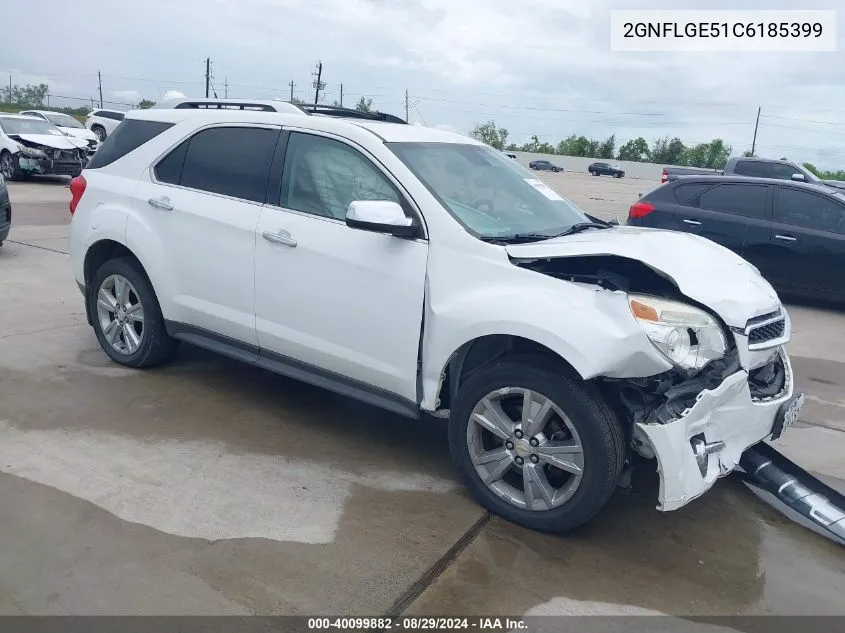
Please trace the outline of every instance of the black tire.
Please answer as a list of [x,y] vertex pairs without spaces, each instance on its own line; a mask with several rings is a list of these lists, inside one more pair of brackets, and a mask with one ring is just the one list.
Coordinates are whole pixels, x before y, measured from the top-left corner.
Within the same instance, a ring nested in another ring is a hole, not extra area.
[[105,128],[99,125],[94,125],[91,129],[93,133],[97,136],[99,143],[101,143],[106,140],[107,134]]
[[597,171],[590,171],[590,174],[593,176],[597,176],[599,175]]
[[20,170],[15,169],[14,164],[14,159],[8,150],[3,150],[0,154],[0,172],[6,180],[11,181],[19,180],[21,176]]
[[[108,260],[96,271],[87,289],[88,310],[92,318],[95,334],[104,352],[114,361],[125,366],[136,368],[152,367],[167,360],[176,349],[178,342],[167,334],[159,303],[151,284],[140,264],[133,258],[124,257]],[[125,354],[115,350],[106,338],[97,313],[97,301],[99,289],[105,280],[112,275],[120,275],[130,282],[137,292],[144,314],[144,334],[137,350],[131,354]]]
[[[589,521],[609,500],[618,483],[624,463],[625,440],[622,429],[614,414],[597,390],[578,378],[567,375],[541,357],[527,356],[505,361],[480,370],[462,385],[452,406],[449,427],[449,440],[452,457],[461,476],[475,500],[490,512],[527,528],[547,532],[561,532],[573,529]],[[558,507],[543,511],[531,511],[511,505],[492,492],[479,476],[472,462],[467,441],[467,429],[473,409],[482,398],[501,387],[518,387],[530,389],[552,399],[568,416],[580,436],[584,454],[584,468],[580,485],[570,499]]]
[[614,177],[617,178],[621,178],[622,176],[622,174],[618,173],[614,173]]

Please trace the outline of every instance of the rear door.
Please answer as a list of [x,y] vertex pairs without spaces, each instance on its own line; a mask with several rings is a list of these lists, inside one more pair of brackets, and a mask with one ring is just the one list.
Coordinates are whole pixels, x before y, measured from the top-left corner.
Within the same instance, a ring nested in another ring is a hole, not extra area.
[[[166,300],[171,311],[166,317],[180,326],[188,326],[255,346],[258,342],[255,327],[255,231],[265,199],[272,158],[280,135],[280,127],[267,125],[225,124],[201,129],[168,152],[143,178],[135,195],[142,220],[155,227],[152,233],[161,241],[156,245],[170,272]],[[129,241],[145,239],[143,227],[130,224],[126,233]]]
[[845,200],[839,201],[837,196],[828,196],[797,187],[783,185],[777,187],[774,218],[766,245],[758,245],[758,265],[773,283],[784,289],[799,291],[803,293],[822,290],[839,293],[845,292]]
[[713,186],[707,183],[696,182],[680,184],[677,188],[677,195],[680,203],[674,214],[676,229],[696,234],[707,238],[728,248],[742,256],[748,232],[768,229],[771,218],[771,186],[763,184],[737,183],[720,183]]

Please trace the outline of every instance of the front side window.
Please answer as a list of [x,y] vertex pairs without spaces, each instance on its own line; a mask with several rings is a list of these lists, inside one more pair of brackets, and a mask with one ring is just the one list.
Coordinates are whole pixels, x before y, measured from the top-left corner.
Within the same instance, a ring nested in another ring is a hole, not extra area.
[[[776,215],[776,221],[790,225],[819,230],[845,234],[845,206],[831,198],[792,188],[782,187],[779,192]],[[845,196],[834,194],[841,199],[845,202]]]
[[454,218],[471,233],[479,238],[506,239],[528,234],[551,237],[589,219],[582,210],[549,187],[528,170],[486,146],[456,143],[389,143],[388,146],[420,180]]
[[[191,138],[185,152],[179,184],[185,187],[261,203],[265,202],[270,167],[280,131],[272,128],[234,127],[214,127],[200,131]],[[176,167],[168,162],[168,156],[156,166],[168,170],[171,178]],[[172,152],[180,152],[181,145]]]
[[386,176],[367,158],[357,150],[341,142],[320,136],[292,132],[289,138],[282,181],[281,207],[330,218],[344,219],[351,202],[367,200],[401,202],[400,194]]

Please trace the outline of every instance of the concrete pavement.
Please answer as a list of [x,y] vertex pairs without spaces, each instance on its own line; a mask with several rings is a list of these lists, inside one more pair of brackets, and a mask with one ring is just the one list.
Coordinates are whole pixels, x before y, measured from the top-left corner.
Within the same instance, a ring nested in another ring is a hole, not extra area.
[[[0,526],[0,614],[273,614],[375,614],[395,612],[438,614],[611,613],[730,614],[736,613],[845,614],[845,556],[840,549],[770,510],[735,480],[723,480],[708,495],[676,513],[654,511],[657,479],[653,473],[639,473],[632,492],[619,491],[595,522],[567,536],[543,536],[488,517],[465,494],[450,465],[442,422],[412,422],[184,345],[168,366],[147,372],[122,369],[106,359],[87,324],[66,256],[67,190],[59,183],[11,184],[15,220],[9,242],[0,249]],[[829,481],[845,483],[842,387],[845,383],[844,315],[823,305],[790,307],[796,332],[791,348],[797,374],[810,397],[802,423],[779,442],[780,450]],[[566,173],[552,181],[558,189],[593,213],[607,214],[635,193],[627,182]]]

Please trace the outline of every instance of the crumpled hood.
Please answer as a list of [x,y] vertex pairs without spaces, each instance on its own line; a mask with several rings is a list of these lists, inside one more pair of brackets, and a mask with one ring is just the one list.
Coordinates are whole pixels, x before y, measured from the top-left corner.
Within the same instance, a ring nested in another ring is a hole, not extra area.
[[80,149],[86,145],[81,139],[75,139],[63,135],[55,134],[16,134],[12,136],[32,143],[56,149],[65,150]]
[[569,236],[525,244],[507,245],[506,250],[511,257],[525,259],[540,259],[573,256],[614,255],[640,261],[671,279],[685,295],[711,308],[730,326],[745,327],[747,319],[776,311],[780,306],[780,302],[772,286],[758,274],[750,264],[729,250],[707,239],[692,234],[649,228],[623,226],[604,230],[592,230]]

